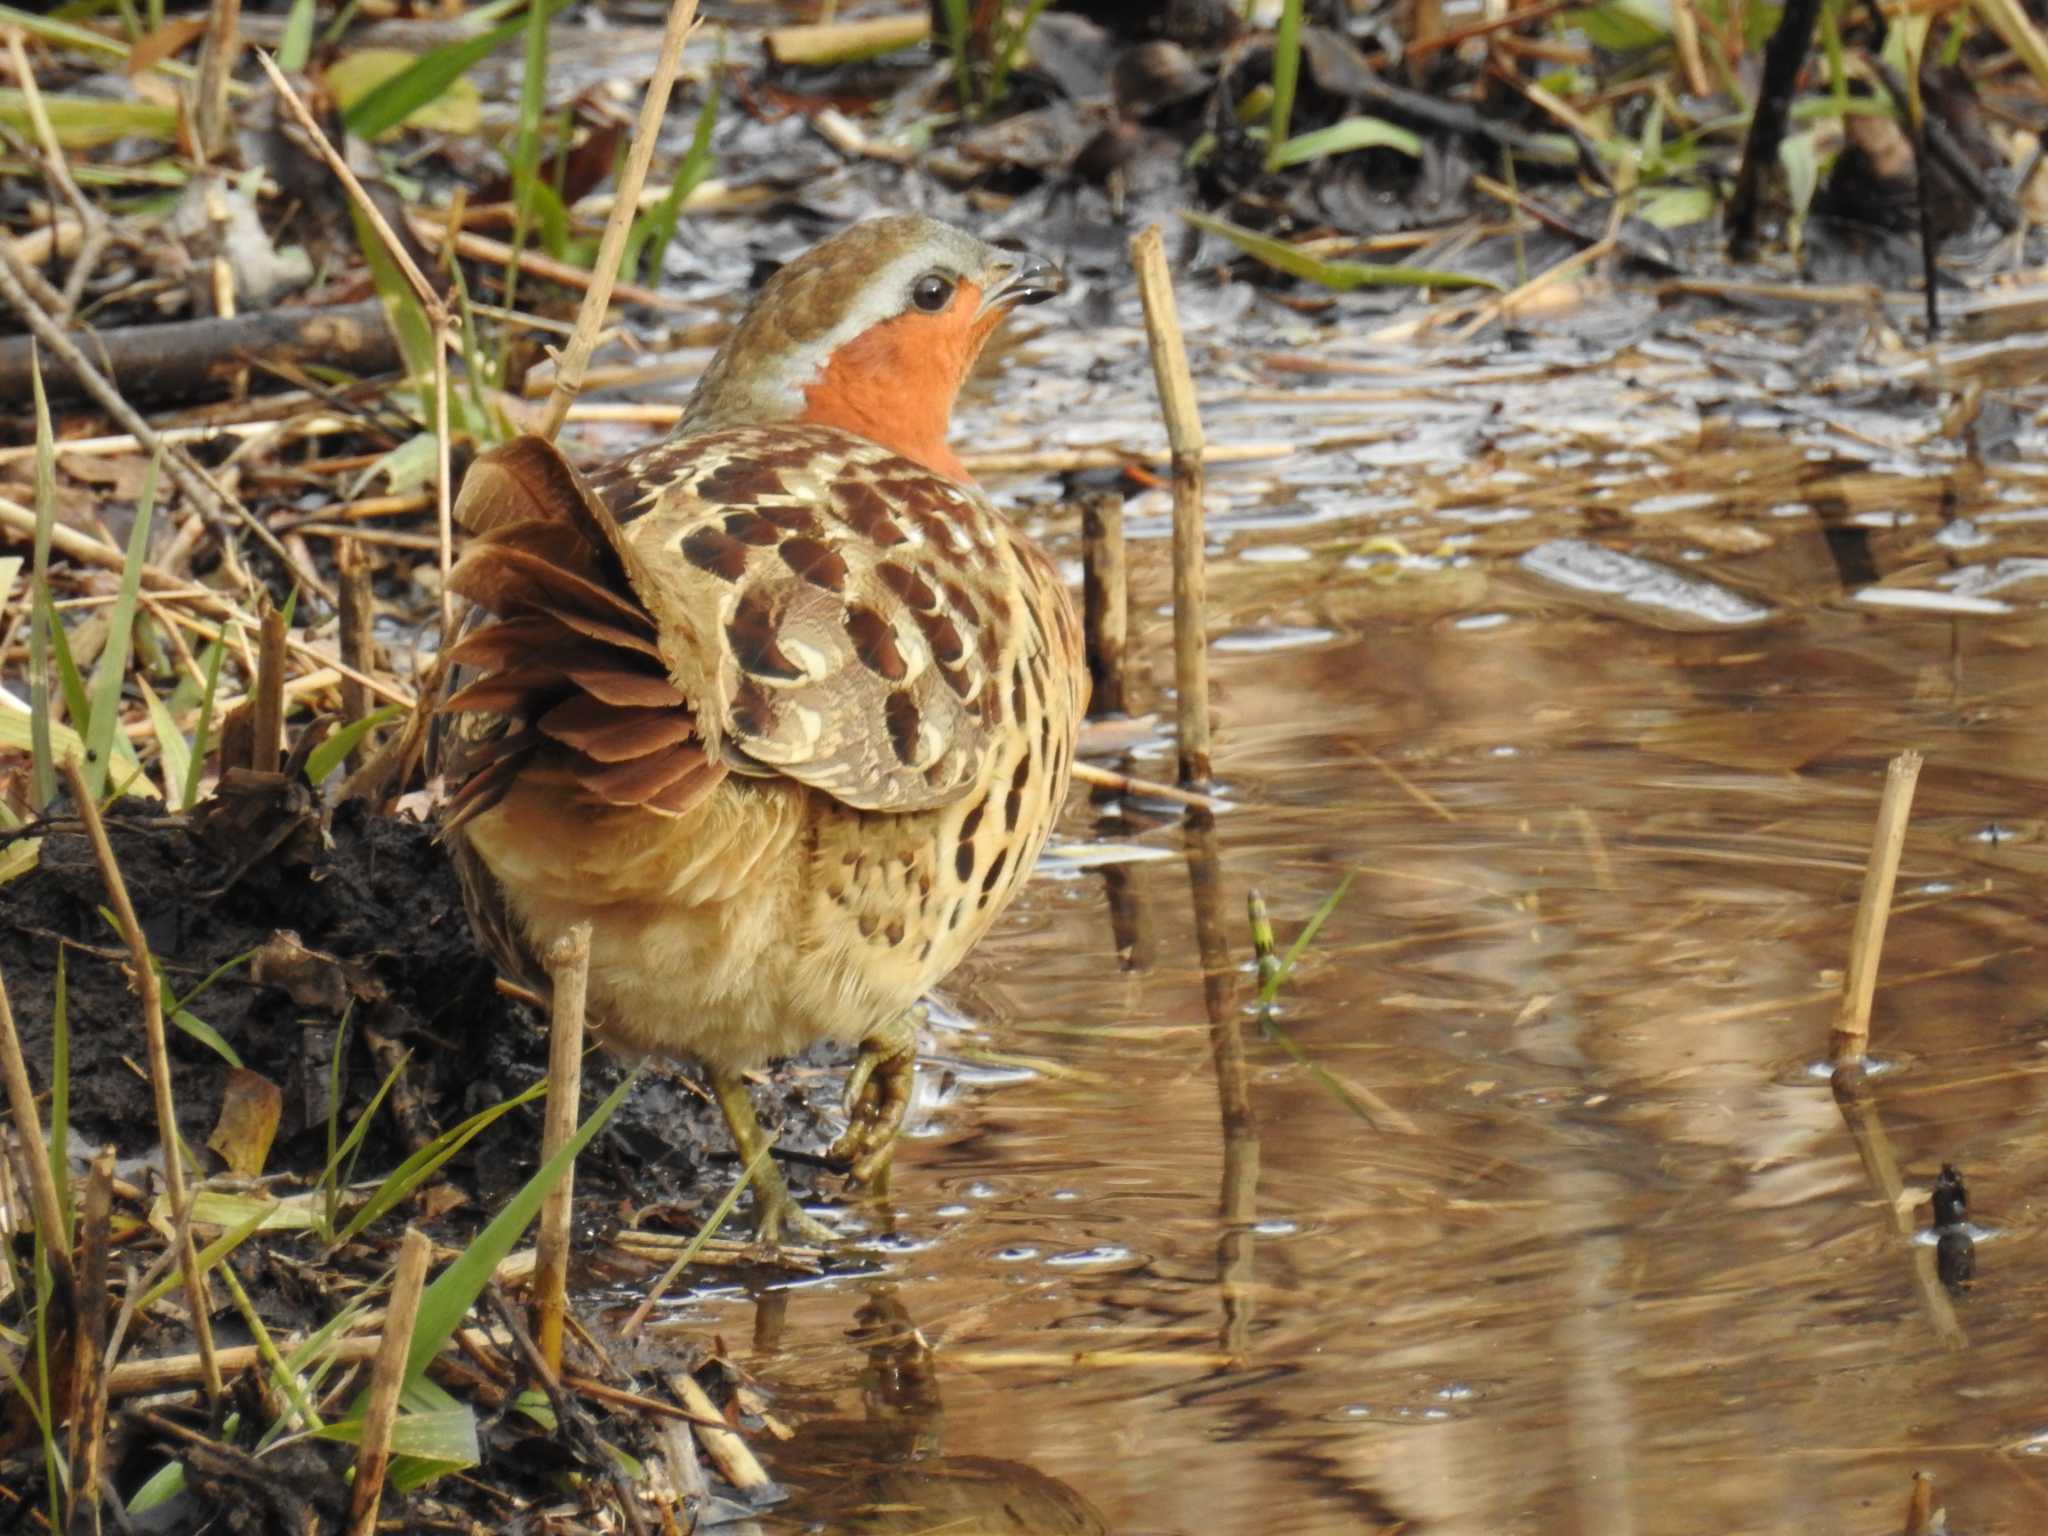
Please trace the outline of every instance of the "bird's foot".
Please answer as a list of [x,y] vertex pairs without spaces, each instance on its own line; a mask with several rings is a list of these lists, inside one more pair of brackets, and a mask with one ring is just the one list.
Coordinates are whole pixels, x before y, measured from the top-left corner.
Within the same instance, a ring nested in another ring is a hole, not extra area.
[[805,1246],[828,1246],[837,1240],[837,1234],[802,1208],[772,1156],[772,1139],[761,1128],[744,1078],[738,1072],[714,1069],[710,1073],[713,1096],[720,1105],[754,1191],[756,1210],[756,1244],[770,1250],[789,1240]]
[[825,1248],[838,1242],[841,1235],[805,1210],[789,1189],[778,1170],[772,1170],[772,1181],[762,1182],[758,1169],[755,1179],[756,1221],[755,1244],[770,1251],[788,1245]]
[[846,1101],[849,1126],[830,1150],[831,1159],[847,1167],[852,1182],[869,1187],[886,1175],[914,1088],[916,1026],[908,1014],[864,1039],[848,1083]]

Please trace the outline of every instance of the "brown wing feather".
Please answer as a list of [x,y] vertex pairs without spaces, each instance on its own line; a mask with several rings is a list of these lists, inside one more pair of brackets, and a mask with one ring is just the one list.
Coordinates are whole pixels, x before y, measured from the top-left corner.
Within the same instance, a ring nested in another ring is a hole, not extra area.
[[441,706],[437,765],[451,784],[450,829],[496,805],[522,772],[546,759],[568,769],[566,780],[599,802],[681,815],[714,789],[725,771],[708,757],[686,695],[665,675],[654,621],[627,580],[612,518],[551,444],[530,437],[485,453],[466,476],[455,514],[473,535],[451,577],[451,589],[475,602],[482,614],[450,652],[457,684]]
[[1044,637],[1017,629],[1017,547],[984,497],[854,435],[826,427],[724,430],[658,446],[597,473],[590,486],[621,527],[617,547],[633,589],[659,622],[658,640],[672,679],[697,704],[707,747],[741,772],[780,772],[862,810],[912,811],[954,800],[980,776],[996,741],[1007,678],[998,675],[1007,652],[1039,648]]

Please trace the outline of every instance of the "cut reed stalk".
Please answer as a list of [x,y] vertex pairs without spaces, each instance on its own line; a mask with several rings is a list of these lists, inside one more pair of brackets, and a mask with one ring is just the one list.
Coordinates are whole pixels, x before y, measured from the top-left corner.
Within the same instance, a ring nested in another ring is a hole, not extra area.
[[671,1372],[666,1379],[679,1402],[693,1415],[692,1428],[707,1457],[732,1486],[744,1494],[767,1486],[771,1479],[743,1439],[729,1429],[708,1427],[712,1423],[722,1423],[723,1419],[709,1396],[688,1372]]
[[431,1251],[430,1241],[414,1227],[408,1227],[402,1240],[364,1414],[348,1526],[351,1536],[371,1536],[377,1526],[377,1512],[390,1451],[390,1433],[396,1414]]
[[1184,786],[1206,785],[1211,775],[1207,676],[1203,507],[1205,483],[1203,432],[1159,228],[1153,225],[1133,240],[1132,249],[1153,365],[1171,450],[1173,489],[1174,622],[1180,783]]
[[252,693],[250,767],[260,772],[276,772],[283,752],[284,682],[287,629],[284,615],[266,600],[261,605],[257,672]]
[[763,43],[768,56],[781,67],[815,67],[864,59],[916,45],[931,35],[931,13],[923,11],[844,21],[825,21],[774,28],[763,34]]
[[[589,923],[578,923],[552,947],[546,959],[553,987],[548,1088],[541,1163],[550,1161],[574,1135],[578,1124],[588,976],[592,933]],[[548,1193],[541,1206],[536,1245],[537,1260],[533,1288],[536,1345],[551,1370],[561,1373],[569,1244],[575,1173],[573,1163]]]
[[151,1086],[162,1145],[166,1192],[170,1205],[175,1244],[203,1378],[210,1399],[220,1400],[223,1384],[215,1355],[207,1291],[190,1231],[188,1191],[169,1068],[160,991],[145,938],[96,805],[77,759],[66,759],[63,768],[74,805],[92,845],[116,920],[129,952],[130,981],[141,1002]]
[[1125,665],[1128,624],[1128,596],[1122,496],[1115,491],[1093,493],[1083,498],[1081,510],[1084,547],[1084,627],[1092,686],[1090,714],[1094,716],[1126,714]]
[[1919,752],[1907,750],[1889,763],[1852,936],[1849,960],[1831,1043],[1831,1054],[1837,1062],[1860,1056],[1867,1046],[1878,968],[1915,789],[1924,759]]
[[[370,558],[361,540],[343,537],[336,544],[339,605],[339,645],[344,663],[359,673],[375,671],[374,606]],[[343,713],[349,725],[363,719],[372,711],[369,690],[358,680],[344,677],[340,685]],[[346,761],[350,773],[360,769],[372,756],[374,742],[367,736],[350,749]]]

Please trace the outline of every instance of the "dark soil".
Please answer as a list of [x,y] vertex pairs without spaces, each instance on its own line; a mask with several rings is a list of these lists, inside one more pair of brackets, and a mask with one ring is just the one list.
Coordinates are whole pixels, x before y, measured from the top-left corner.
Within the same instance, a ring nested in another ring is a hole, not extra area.
[[[219,966],[230,968],[190,1004],[244,1062],[283,1089],[283,1114],[264,1174],[286,1192],[316,1182],[327,1157],[329,1083],[336,1038],[344,1040],[339,1121],[344,1135],[368,1106],[396,1048],[411,1052],[403,1082],[370,1123],[357,1178],[373,1180],[398,1165],[420,1141],[529,1086],[546,1072],[544,1019],[496,989],[494,968],[473,940],[453,873],[429,826],[346,804],[324,823],[304,789],[277,774],[186,817],[112,816],[107,830],[142,925],[173,993],[184,998]],[[60,954],[70,1043],[71,1145],[76,1159],[111,1144],[133,1184],[148,1181],[133,1162],[159,1156],[140,1017],[89,840],[61,810],[44,829],[39,867],[0,888],[0,965],[37,1086],[47,1089]],[[315,1327],[385,1271],[401,1226],[412,1220],[443,1245],[460,1247],[537,1166],[542,1114],[537,1104],[506,1114],[454,1157],[424,1192],[331,1256],[309,1234],[273,1234],[247,1243],[229,1260],[269,1326],[287,1331]],[[644,1226],[691,1232],[737,1172],[721,1119],[678,1069],[652,1070],[578,1162],[579,1252],[629,1206]],[[324,1506],[342,1492],[352,1447],[307,1443],[282,1460],[241,1458],[194,1398],[192,1411],[114,1409],[107,1464],[124,1499],[173,1454],[186,1459],[199,1500],[162,1530],[195,1529],[213,1514],[250,1531],[332,1525]],[[517,1499],[545,1493],[596,1443],[590,1435],[552,1442],[523,1417],[484,1416],[480,1483],[443,1479],[425,1501],[397,1507],[497,1525]],[[181,1134],[204,1160],[230,1067],[208,1045],[173,1027],[167,1033]],[[40,1450],[31,1426],[0,1421],[0,1532],[27,1528],[44,1505]],[[824,1128],[784,1079],[761,1106],[797,1146],[818,1145]],[[190,1351],[189,1334],[148,1314],[137,1318],[124,1359]],[[600,1054],[585,1069],[585,1112],[618,1081],[621,1066]],[[316,956],[287,964],[249,959],[284,932]],[[641,1452],[656,1450],[640,1421],[611,1421],[603,1438]],[[245,1427],[270,1423],[252,1376],[237,1384]],[[236,1314],[215,1314],[220,1344],[247,1342]],[[175,1434],[172,1419],[216,1441],[205,1449]],[[147,1265],[154,1249],[147,1239],[128,1261]],[[577,1308],[594,1333],[609,1334],[605,1321]],[[800,1163],[788,1171],[800,1188],[810,1171]],[[603,1473],[601,1452],[580,1473]]]
[[[348,1015],[340,1122],[352,1126],[386,1072],[365,1041],[376,1034],[411,1051],[406,1080],[432,1134],[526,1088],[546,1069],[544,1019],[496,989],[494,967],[472,937],[453,872],[430,826],[344,804],[324,829],[303,802],[292,812],[276,793],[263,792],[183,818],[114,816],[108,833],[150,946],[174,995],[185,997],[219,966],[229,968],[189,1006],[254,1070],[283,1088],[284,1111],[267,1172],[317,1176],[325,1160],[332,1053],[343,1013]],[[86,837],[59,819],[44,840],[38,869],[0,888],[0,960],[35,1078],[47,1084],[59,953],[65,968],[74,1149],[111,1144],[123,1159],[154,1154],[157,1142],[140,1022],[118,935],[102,912],[108,898]],[[581,1177],[644,1202],[699,1198],[706,1159],[729,1154],[717,1112],[673,1075],[652,1074],[581,1165]],[[502,1121],[455,1162],[487,1206],[535,1168],[540,1112],[530,1106]],[[168,1038],[181,1132],[197,1149],[214,1128],[228,1065],[206,1044],[174,1028]],[[394,1112],[372,1124],[359,1165],[366,1175],[393,1166],[413,1149]],[[283,932],[320,957],[293,968],[248,960]],[[616,1081],[617,1066],[600,1057],[587,1077],[587,1105]],[[281,847],[249,860],[295,813],[302,823]]]

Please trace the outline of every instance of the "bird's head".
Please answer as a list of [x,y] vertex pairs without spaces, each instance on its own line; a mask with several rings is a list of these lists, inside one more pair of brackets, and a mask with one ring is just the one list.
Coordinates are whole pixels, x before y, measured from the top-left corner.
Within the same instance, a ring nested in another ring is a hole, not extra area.
[[1049,299],[1065,289],[1064,274],[1048,260],[999,248],[931,218],[906,214],[856,224],[787,264],[770,278],[708,367],[689,402],[678,433],[779,422],[821,423],[853,431],[953,479],[970,479],[945,439],[955,398],[990,336],[1012,308]]

